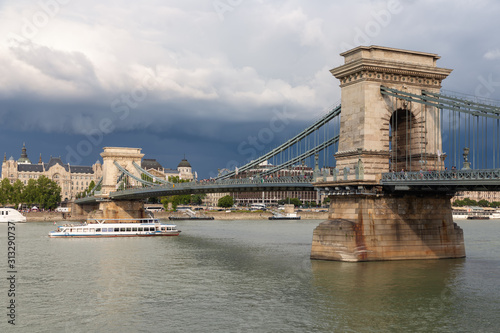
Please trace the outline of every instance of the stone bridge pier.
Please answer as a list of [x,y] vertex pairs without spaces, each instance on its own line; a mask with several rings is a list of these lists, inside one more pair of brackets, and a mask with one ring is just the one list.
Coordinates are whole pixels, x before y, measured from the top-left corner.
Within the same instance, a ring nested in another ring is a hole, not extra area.
[[356,177],[352,173],[341,180],[331,178],[314,185],[330,193],[329,220],[321,224],[314,230],[311,252],[311,259],[354,261],[453,258],[465,257],[463,232],[453,221],[449,194],[438,192],[401,193],[384,191],[380,183],[382,172],[409,170],[417,171],[421,169],[423,160],[427,161],[425,168],[436,170],[443,167],[442,140],[439,128],[439,111],[433,106],[417,105],[382,95],[379,89],[383,86],[421,95],[423,90],[439,93],[442,81],[451,73],[450,69],[436,67],[436,63],[439,58],[436,54],[411,51],[375,46],[361,46],[341,54],[345,59],[344,64],[330,71],[341,82],[341,117],[339,147],[335,155],[338,169],[354,169],[363,165],[364,172]]

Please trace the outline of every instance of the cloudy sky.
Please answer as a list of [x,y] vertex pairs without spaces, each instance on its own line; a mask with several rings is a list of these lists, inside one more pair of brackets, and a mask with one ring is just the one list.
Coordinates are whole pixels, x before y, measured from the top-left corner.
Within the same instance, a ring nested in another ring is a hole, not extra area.
[[228,161],[246,162],[242,149],[264,129],[273,127],[273,141],[257,145],[262,152],[292,136],[340,101],[340,87],[328,70],[342,64],[341,52],[359,45],[378,45],[440,54],[438,66],[455,69],[442,85],[447,90],[500,99],[500,53],[499,24],[500,2],[492,0],[409,0],[309,1],[287,0],[144,0],[138,1],[120,0],[78,0],[0,1],[0,152],[19,159],[21,146],[25,141],[30,159],[37,162],[40,154],[46,163],[52,154],[71,164],[89,165],[99,159],[104,146],[142,147],[147,158],[156,158],[166,168],[176,168],[184,154],[202,179],[227,166]]

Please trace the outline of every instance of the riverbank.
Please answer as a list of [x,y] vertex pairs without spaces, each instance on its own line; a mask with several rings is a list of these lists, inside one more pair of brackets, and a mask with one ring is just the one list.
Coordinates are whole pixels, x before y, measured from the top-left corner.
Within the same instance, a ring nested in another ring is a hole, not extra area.
[[[23,214],[27,217],[27,222],[48,222],[71,221],[85,221],[87,216],[73,216],[67,213],[53,212],[30,212]],[[216,220],[258,220],[267,219],[273,214],[269,212],[222,212],[216,211],[218,212],[206,212],[205,215],[212,217]],[[302,218],[300,219],[309,220],[314,219],[325,220],[329,217],[327,212],[323,212],[303,211],[296,214]],[[154,214],[155,218],[164,219],[168,219],[168,217],[175,214],[168,212],[156,212]]]

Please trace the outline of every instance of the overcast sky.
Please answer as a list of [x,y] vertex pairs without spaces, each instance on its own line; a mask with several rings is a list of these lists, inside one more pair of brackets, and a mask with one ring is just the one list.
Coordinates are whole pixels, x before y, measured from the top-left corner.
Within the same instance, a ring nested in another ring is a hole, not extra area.
[[165,167],[174,169],[185,155],[201,179],[208,177],[231,161],[243,163],[247,157],[242,152],[263,129],[272,128],[273,142],[259,142],[258,147],[262,152],[292,136],[322,115],[340,100],[339,83],[328,71],[344,62],[339,53],[359,45],[376,45],[435,53],[441,56],[437,66],[455,69],[443,83],[444,89],[500,100],[500,44],[499,1],[431,0],[334,1],[256,0],[186,0],[182,1],[152,0],[131,1],[127,0],[78,0],[0,1],[0,153],[19,158],[22,145],[25,141],[30,159],[36,163],[40,154],[46,163],[52,154],[71,164],[90,165],[96,161],[105,146],[141,147],[147,158],[155,158]]

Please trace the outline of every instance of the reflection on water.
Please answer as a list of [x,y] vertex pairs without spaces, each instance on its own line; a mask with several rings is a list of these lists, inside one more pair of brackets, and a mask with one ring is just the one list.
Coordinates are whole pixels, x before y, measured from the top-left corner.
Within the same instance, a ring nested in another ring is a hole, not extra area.
[[[465,232],[467,259],[356,263],[311,261],[309,257],[313,230],[321,221],[186,221],[177,223],[183,232],[180,237],[103,239],[50,239],[46,233],[55,227],[47,223],[18,225],[18,321],[16,332],[226,332],[496,332],[499,325],[500,291],[497,283],[500,270],[499,239],[500,223],[465,221],[459,223]],[[0,323],[1,333],[11,329],[3,319]],[[6,293],[0,290],[0,301],[6,302]],[[6,258],[6,249],[1,247],[0,256]],[[5,240],[5,230],[0,235],[0,243]]]
[[320,262],[316,261],[312,263],[313,280],[318,292],[321,312],[324,316],[322,321],[331,323],[331,328],[335,328],[341,331],[360,331],[383,332],[388,331],[427,332],[436,330],[443,331],[448,327],[456,325],[448,320],[450,314],[454,313],[455,309],[457,279],[464,267],[465,259],[447,260],[357,263]]

